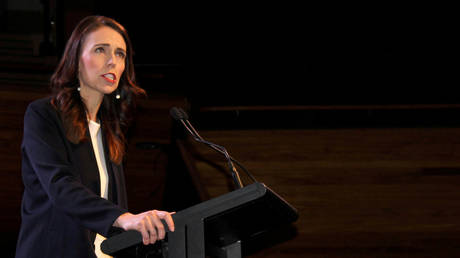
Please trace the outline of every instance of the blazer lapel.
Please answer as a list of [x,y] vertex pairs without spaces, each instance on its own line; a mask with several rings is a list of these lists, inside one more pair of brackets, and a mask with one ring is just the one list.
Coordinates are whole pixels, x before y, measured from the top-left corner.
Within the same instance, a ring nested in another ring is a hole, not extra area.
[[96,194],[100,196],[100,180],[98,168],[96,159],[94,151],[89,133],[89,129],[87,126],[86,135],[87,139],[76,145],[74,145],[74,157],[76,160],[75,164],[79,167],[80,177],[83,185],[87,187]]
[[[87,139],[76,145],[72,144],[74,153],[75,164],[78,168],[79,172],[79,176],[83,185],[84,185],[97,195],[100,195],[100,177],[96,159],[89,132],[88,126],[86,134]],[[108,196],[109,200],[121,207],[127,209],[127,201],[125,181],[122,165],[118,165],[111,162],[105,131],[104,124],[101,124],[101,130],[104,148],[104,153],[107,171],[109,177]]]
[[126,209],[128,208],[127,201],[127,197],[125,181],[123,169],[122,164],[118,165],[114,163],[110,160],[110,154],[108,146],[106,139],[104,124],[102,124],[103,141],[106,161],[108,172],[110,178],[109,189],[109,196],[111,201],[116,204],[122,208]]
[[117,173],[115,173],[114,168],[116,165],[112,163],[110,157],[110,153],[108,145],[106,138],[105,127],[105,125],[101,123],[101,128],[102,138],[104,150],[104,154],[109,181],[108,190],[108,197],[112,202],[116,204],[118,203],[117,192]]

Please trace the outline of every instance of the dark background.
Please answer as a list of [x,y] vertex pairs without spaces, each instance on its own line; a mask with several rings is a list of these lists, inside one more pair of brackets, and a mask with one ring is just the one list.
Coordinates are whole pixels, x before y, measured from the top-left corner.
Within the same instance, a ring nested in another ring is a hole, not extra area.
[[[136,1],[128,3],[121,1],[87,1],[94,13],[113,17],[125,25],[132,38],[136,53],[135,62],[146,67],[154,65],[169,65],[169,70],[179,69],[179,74],[184,80],[171,87],[184,92],[199,105],[242,105],[391,104],[458,103],[454,86],[459,84],[456,76],[458,53],[456,45],[454,18],[447,7],[395,4],[367,5],[232,3],[170,5],[158,2],[147,2]],[[62,8],[72,9],[74,4],[62,3]],[[157,86],[147,84],[142,86],[148,88]]]
[[[204,6],[193,11],[181,13],[154,7],[145,13],[134,10],[129,12],[152,18],[136,21],[127,17],[126,23],[133,35],[133,40],[138,52],[138,63],[171,63],[183,65],[187,79],[186,85],[179,86],[190,92],[196,92],[200,95],[206,94],[206,101],[202,96],[198,98],[210,105],[258,105],[299,104],[303,105],[320,104],[384,104],[459,103],[453,91],[457,83],[455,62],[458,58],[452,17],[447,13],[402,6],[321,6],[242,4],[233,6]],[[125,13],[114,15],[123,21]]]
[[23,116],[29,102],[49,94],[49,80],[71,31],[84,16],[99,14],[114,18],[126,27],[134,45],[137,81],[150,96],[140,102],[138,115],[130,135],[126,170],[130,210],[140,212],[154,207],[177,211],[203,200],[202,195],[212,197],[231,191],[232,184],[221,156],[199,148],[184,136],[184,129],[170,120],[169,111],[172,106],[182,107],[189,112],[192,122],[205,138],[224,146],[260,180],[270,186],[299,210],[300,218],[293,226],[295,230],[291,240],[278,245],[262,240],[263,250],[251,257],[374,257],[458,257],[460,200],[458,185],[460,181],[460,103],[456,88],[458,84],[458,23],[452,6],[391,3],[366,4],[254,3],[243,2],[215,3],[168,3],[157,1],[128,1],[0,0],[0,164],[0,198],[2,202],[0,246],[6,257],[13,257],[20,223],[20,206],[23,189],[20,171]]
[[97,14],[113,17],[127,28],[133,42],[138,74],[165,73],[175,82],[167,85],[154,85],[149,81],[141,81],[143,87],[154,91],[183,93],[198,106],[217,105],[293,105],[408,104],[420,104],[459,103],[454,87],[459,84],[456,75],[459,54],[453,10],[450,6],[393,3],[377,4],[339,4],[249,3],[245,2],[215,3],[174,4],[157,1],[68,1],[52,0],[42,1],[22,0],[23,4],[35,3],[36,9],[32,11],[7,11],[12,1],[2,0],[0,6],[0,31],[7,33],[27,33],[46,34],[45,47],[40,54],[60,57],[68,36],[78,21],[84,16]]

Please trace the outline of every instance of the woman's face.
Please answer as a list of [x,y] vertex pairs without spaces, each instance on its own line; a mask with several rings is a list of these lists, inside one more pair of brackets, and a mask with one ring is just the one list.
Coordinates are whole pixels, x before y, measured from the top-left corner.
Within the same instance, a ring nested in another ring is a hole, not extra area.
[[87,98],[95,97],[102,98],[104,94],[109,94],[116,90],[118,86],[120,78],[125,68],[126,48],[126,44],[123,38],[118,32],[107,26],[103,26],[88,34],[81,47],[81,54],[79,62],[79,69],[80,93],[82,97]]

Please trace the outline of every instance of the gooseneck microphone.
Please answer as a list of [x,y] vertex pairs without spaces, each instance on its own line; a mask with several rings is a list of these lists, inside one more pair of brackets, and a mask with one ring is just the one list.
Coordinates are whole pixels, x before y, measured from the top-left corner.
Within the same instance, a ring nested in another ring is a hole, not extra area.
[[174,107],[169,110],[171,115],[176,121],[180,121],[184,127],[192,137],[196,141],[204,144],[220,153],[224,155],[227,160],[229,167],[231,173],[236,187],[239,188],[243,187],[239,174],[233,163],[234,162],[241,168],[242,168],[249,177],[255,182],[257,181],[247,170],[244,166],[228,154],[227,150],[223,146],[204,140],[192,125],[188,119],[187,113],[183,110],[176,107]]

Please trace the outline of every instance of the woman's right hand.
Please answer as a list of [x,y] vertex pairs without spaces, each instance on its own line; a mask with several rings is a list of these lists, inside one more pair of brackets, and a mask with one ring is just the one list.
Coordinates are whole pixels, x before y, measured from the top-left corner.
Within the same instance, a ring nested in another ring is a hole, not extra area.
[[165,229],[161,220],[165,220],[166,224],[167,224],[170,231],[174,231],[174,222],[171,215],[176,212],[170,212],[154,210],[149,211],[138,214],[125,213],[119,216],[114,222],[113,226],[121,228],[125,230],[137,230],[142,234],[143,242],[146,245],[155,243],[158,240],[164,239],[165,235]]

